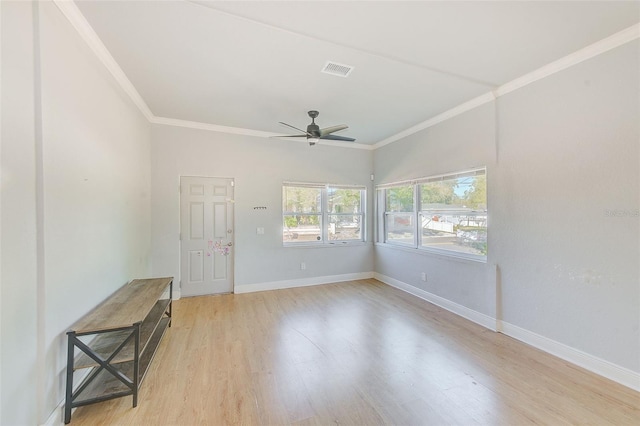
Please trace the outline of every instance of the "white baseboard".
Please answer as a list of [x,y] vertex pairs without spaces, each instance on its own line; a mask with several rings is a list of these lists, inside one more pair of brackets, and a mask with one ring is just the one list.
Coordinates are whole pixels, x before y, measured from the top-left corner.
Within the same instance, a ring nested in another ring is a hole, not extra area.
[[54,410],[46,421],[42,426],[60,426],[64,425],[64,419],[63,421],[64,413],[64,399],[57,408]]
[[233,288],[235,294],[282,289],[319,285],[340,282],[374,278],[374,272],[365,272],[363,273],[356,273],[337,275],[314,277],[290,280],[277,281],[242,285],[237,285]]
[[[178,289],[175,288],[175,282],[174,284],[174,288],[172,292],[172,300],[179,300],[181,297],[181,291],[178,287]],[[168,299],[170,293],[168,289],[167,291],[165,291],[161,297],[161,299]]]
[[374,273],[374,278],[382,282],[411,294],[445,309],[491,330],[499,332],[585,369],[608,379],[635,390],[640,391],[640,373],[630,370],[535,333],[504,321],[498,320],[405,283],[378,273]]
[[[612,363],[514,325],[504,321],[498,320],[428,292],[382,274],[372,272],[337,275],[243,285],[236,286],[234,293],[244,293],[327,284],[348,281],[374,278],[386,284],[399,289],[440,307],[480,325],[490,330],[499,332],[530,345],[564,360],[637,391],[640,391],[640,374]],[[62,401],[43,425],[48,426],[59,426],[63,424],[64,401]],[[174,300],[180,299],[180,292],[174,290]]]
[[495,319],[489,316],[476,311],[441,297],[392,278],[378,273],[374,273],[374,278],[386,284],[404,291],[438,306],[480,325],[492,331],[497,331]]
[[[63,399],[59,404],[53,411],[47,419],[41,426],[64,426],[64,418],[65,400]],[[74,378],[74,382],[73,391],[75,392],[80,385],[91,372],[93,370],[89,367],[80,377]],[[76,409],[77,408],[72,408],[72,414]]]
[[503,321],[498,321],[498,330],[502,333],[539,349],[578,366],[630,388],[640,392],[640,373],[638,373],[581,351],[530,331]]
[[64,401],[57,407],[56,407],[49,417],[41,426],[57,426],[62,425],[64,424],[63,420],[61,416],[63,417],[64,409]]

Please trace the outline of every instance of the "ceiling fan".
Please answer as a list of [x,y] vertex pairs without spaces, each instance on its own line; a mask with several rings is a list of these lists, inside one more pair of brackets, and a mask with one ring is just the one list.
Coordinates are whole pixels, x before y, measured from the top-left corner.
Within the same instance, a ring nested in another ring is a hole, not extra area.
[[277,137],[306,137],[311,146],[315,145],[320,139],[352,142],[356,139],[347,137],[332,135],[332,133],[342,130],[347,129],[348,125],[338,125],[320,129],[318,125],[315,122],[315,118],[319,115],[318,111],[312,110],[307,113],[312,119],[312,123],[308,125],[306,131],[283,122],[278,122],[281,124],[299,131],[304,134],[276,136]]

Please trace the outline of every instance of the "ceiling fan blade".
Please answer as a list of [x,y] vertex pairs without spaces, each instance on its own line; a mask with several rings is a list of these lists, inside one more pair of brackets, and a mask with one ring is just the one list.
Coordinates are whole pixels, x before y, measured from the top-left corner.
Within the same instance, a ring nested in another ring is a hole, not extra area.
[[283,122],[278,122],[283,125],[294,129],[304,133],[306,135],[304,136],[309,136],[313,137],[313,135],[309,133],[305,130],[303,130],[288,124]]
[[349,126],[342,124],[344,125],[338,125],[320,129],[320,135],[322,136],[342,130],[349,128],[347,127]]
[[352,142],[356,140],[353,138],[346,137],[334,135],[323,135],[325,136],[320,136],[320,139],[327,140],[345,141]]
[[310,137],[306,134],[300,134],[298,135],[280,135],[270,136],[270,138],[291,138],[302,137],[306,138]]

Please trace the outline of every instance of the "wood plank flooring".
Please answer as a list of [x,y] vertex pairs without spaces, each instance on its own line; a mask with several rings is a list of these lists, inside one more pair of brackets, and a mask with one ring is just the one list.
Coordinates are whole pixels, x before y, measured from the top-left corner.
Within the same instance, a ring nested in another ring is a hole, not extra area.
[[71,425],[388,425],[512,425],[543,424],[640,425],[640,394],[503,335],[488,330],[415,297],[371,279],[335,284],[247,294],[187,298],[175,302],[172,328],[168,331],[141,389],[137,408],[131,408],[131,396],[76,409]]

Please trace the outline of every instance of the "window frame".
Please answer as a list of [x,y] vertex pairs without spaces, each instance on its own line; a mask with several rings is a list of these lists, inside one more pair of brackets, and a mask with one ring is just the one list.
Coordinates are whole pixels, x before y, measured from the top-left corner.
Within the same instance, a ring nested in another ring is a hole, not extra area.
[[[366,226],[367,216],[366,212],[367,202],[367,188],[365,185],[314,183],[306,183],[286,181],[282,183],[282,216],[281,220],[282,232],[281,231],[283,247],[302,247],[306,246],[315,247],[322,246],[326,247],[347,245],[362,244],[366,242]],[[292,216],[295,215],[300,216],[304,215],[315,216],[320,216],[320,240],[314,241],[303,241],[297,242],[284,240],[284,220],[286,216]],[[320,189],[320,213],[301,213],[285,211],[284,188],[286,187],[313,188]],[[360,191],[360,213],[333,213],[328,211],[329,207],[329,189],[355,189]],[[331,216],[360,216],[360,239],[330,239],[330,234],[329,229]]]
[[[426,212],[431,212],[438,209],[422,209],[421,196],[421,186],[428,183],[466,177],[487,176],[486,167],[480,167],[463,171],[425,177],[408,181],[404,181],[378,185],[375,187],[376,195],[376,210],[375,243],[381,245],[424,253],[430,253],[454,258],[458,258],[486,263],[488,254],[467,253],[460,251],[423,245],[422,226],[422,218]],[[402,186],[413,186],[413,208],[412,217],[414,221],[414,236],[412,244],[404,242],[395,241],[387,239],[388,223],[388,218],[398,212],[387,212],[387,191],[392,188],[404,187]],[[488,206],[484,212],[487,234],[489,226]]]
[[[386,244],[396,245],[406,247],[416,247],[418,235],[415,228],[417,227],[416,216],[416,211],[417,201],[415,187],[413,188],[412,211],[394,211],[388,212],[387,209],[388,205],[387,190],[394,188],[399,188],[412,186],[405,183],[392,186],[385,188],[383,197],[384,199],[384,221],[383,227],[384,231],[383,236],[383,242]],[[410,216],[414,226],[412,237],[412,243],[390,240],[388,237],[388,232],[389,228],[388,223],[388,218],[391,217],[402,216]]]

